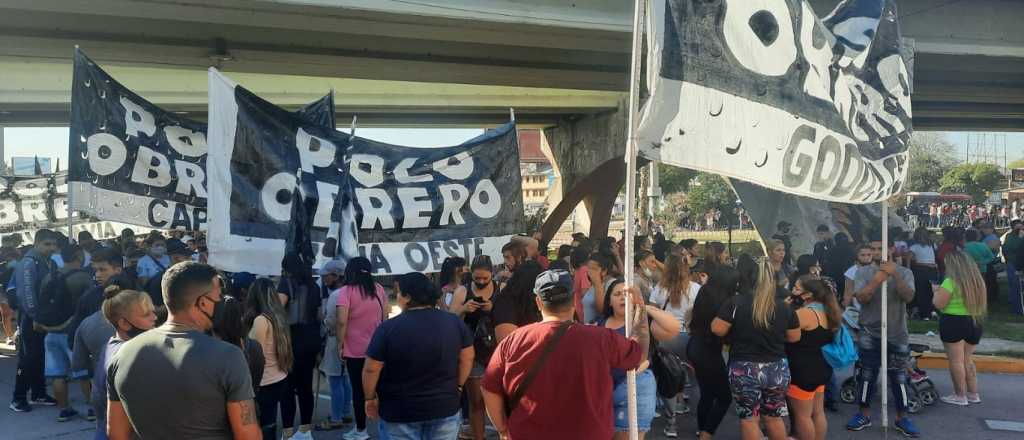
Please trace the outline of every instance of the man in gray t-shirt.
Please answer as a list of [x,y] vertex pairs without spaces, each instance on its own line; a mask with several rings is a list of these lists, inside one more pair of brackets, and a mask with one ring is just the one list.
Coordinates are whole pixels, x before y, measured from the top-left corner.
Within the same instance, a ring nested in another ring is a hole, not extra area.
[[222,308],[223,300],[216,270],[204,264],[183,261],[166,270],[162,284],[163,294],[169,315],[167,323],[133,338],[123,344],[117,354],[109,360],[107,372],[108,406],[108,433],[111,440],[129,439],[135,437],[147,439],[180,439],[201,440],[258,439],[261,435],[255,412],[250,375],[243,352],[239,347],[206,335]]
[[[886,297],[887,303],[888,326],[887,331],[889,344],[904,345],[908,344],[907,311],[907,304],[913,299],[914,291],[914,279],[912,271],[901,265],[893,263],[883,263],[882,267],[888,266],[891,272],[888,277],[887,293]],[[871,295],[868,302],[863,302],[864,295],[858,295],[861,308],[858,322],[863,335],[878,339],[881,339],[882,314],[881,287],[877,287],[875,294]],[[880,265],[869,265],[857,268],[854,280],[854,286],[855,292],[859,292],[871,283],[874,278],[879,275]]]
[[[854,277],[854,297],[860,304],[858,348],[861,366],[857,380],[860,409],[847,424],[847,429],[857,431],[870,427],[870,407],[875,391],[875,385],[881,368],[882,358],[881,353],[883,340],[888,344],[887,376],[897,409],[897,419],[894,427],[908,437],[917,437],[921,434],[907,415],[907,370],[910,358],[906,317],[907,306],[914,298],[914,278],[912,272],[903,266],[894,246],[889,246],[890,261],[859,267]],[[882,301],[886,301],[888,320],[887,337],[882,337]],[[881,242],[876,240],[870,244],[876,251],[876,261],[881,259]],[[887,282],[887,287],[883,293],[882,285]]]

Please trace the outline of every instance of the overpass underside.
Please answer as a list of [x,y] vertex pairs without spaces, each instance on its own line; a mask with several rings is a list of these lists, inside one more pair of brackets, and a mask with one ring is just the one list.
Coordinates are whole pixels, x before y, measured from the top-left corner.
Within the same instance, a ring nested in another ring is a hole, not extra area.
[[[611,210],[605,192],[617,193],[622,179],[606,179],[594,185],[594,173],[619,173],[624,142],[620,106],[628,87],[631,2],[624,0],[333,0],[92,0],[84,3],[59,0],[0,0],[0,125],[67,125],[73,48],[77,44],[127,86],[158,105],[200,119],[205,117],[207,66],[217,66],[240,83],[281,106],[296,107],[334,89],[340,126],[358,113],[361,126],[483,126],[507,121],[510,106],[522,125],[545,127],[550,151],[565,182],[561,192],[567,203],[582,201],[598,213]],[[904,37],[915,41],[913,120],[917,130],[1024,130],[1024,35],[1019,30],[1024,17],[1024,2],[999,0],[900,0],[899,4]],[[834,8],[836,0],[811,0],[820,16]]]

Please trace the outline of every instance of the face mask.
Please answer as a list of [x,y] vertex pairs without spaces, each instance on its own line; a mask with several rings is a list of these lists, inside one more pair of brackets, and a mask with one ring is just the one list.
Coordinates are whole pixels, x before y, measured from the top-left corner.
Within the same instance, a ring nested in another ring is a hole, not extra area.
[[478,282],[474,281],[474,286],[479,290],[484,289],[490,284],[489,282],[483,283]]
[[653,272],[650,268],[644,267],[643,270],[644,275],[649,278],[650,278],[653,276]]
[[[197,298],[196,307],[200,309],[200,312],[204,314],[211,322],[211,328],[217,321],[218,316],[222,314],[222,311],[224,306],[224,302],[223,298],[219,301],[214,302],[214,308],[212,314],[207,314],[199,305]],[[209,297],[206,298],[209,300]]]
[[802,296],[794,295],[792,296],[791,297],[791,303],[796,306],[800,307],[804,305],[805,301]]
[[140,335],[146,331],[145,329],[142,329],[135,326],[131,322],[126,320],[129,324],[131,328],[127,331],[125,332],[129,339],[133,338]]
[[166,252],[166,247],[162,246],[155,246],[151,248],[151,254],[155,256],[163,256]]

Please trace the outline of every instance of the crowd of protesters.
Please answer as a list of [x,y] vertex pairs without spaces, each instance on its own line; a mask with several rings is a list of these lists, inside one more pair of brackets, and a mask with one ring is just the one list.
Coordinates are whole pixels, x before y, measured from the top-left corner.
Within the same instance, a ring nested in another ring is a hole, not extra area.
[[[74,242],[54,231],[40,230],[29,247],[4,236],[4,330],[18,348],[18,367],[11,411],[30,411],[39,405],[58,407],[57,422],[80,417],[97,422],[95,439],[164,438],[311,439],[313,430],[344,430],[341,439],[368,439],[370,421],[378,421],[380,439],[485,439],[488,421],[503,439],[628,438],[626,371],[636,370],[637,420],[642,439],[656,417],[665,417],[665,437],[678,438],[678,416],[689,413],[687,379],[700,390],[696,410],[699,440],[711,439],[733,405],[744,440],[824,439],[827,431],[826,410],[836,411],[835,375],[822,350],[843,326],[855,334],[860,362],[857,379],[859,409],[845,427],[856,432],[871,425],[871,406],[881,366],[881,343],[888,343],[888,378],[897,409],[896,430],[912,438],[921,434],[907,414],[908,319],[939,319],[955,390],[941,400],[958,407],[981,402],[971,355],[980,338],[995,271],[1020,271],[1024,225],[1018,220],[1002,242],[986,222],[968,230],[946,227],[940,244],[922,227],[911,238],[897,229],[887,250],[878,238],[859,244],[820,225],[813,253],[793,257],[786,223],[766,245],[768,256],[759,260],[743,254],[734,261],[723,243],[636,237],[633,261],[624,261],[623,241],[574,235],[572,244],[558,247],[552,260],[539,236],[515,236],[503,249],[499,265],[486,256],[448,258],[435,280],[421,273],[400,274],[385,286],[366,258],[328,261],[316,269],[298,254],[286,254],[279,277],[223,273],[206,264],[202,236],[150,234],[140,240],[128,232],[106,244],[82,232]],[[321,374],[330,388],[329,416],[313,421]],[[90,406],[81,415],[71,404],[69,382],[78,382]],[[888,334],[881,335],[882,301],[888,302]],[[636,268],[633,286],[623,282],[626,263]],[[632,305],[632,328],[627,329],[627,304]]]
[[948,226],[961,227],[968,227],[979,221],[985,221],[1001,228],[1007,227],[1012,220],[1024,218],[1024,205],[1017,202],[998,204],[979,204],[959,202],[931,202],[915,201],[900,210],[901,215],[911,227],[917,227],[940,228]]

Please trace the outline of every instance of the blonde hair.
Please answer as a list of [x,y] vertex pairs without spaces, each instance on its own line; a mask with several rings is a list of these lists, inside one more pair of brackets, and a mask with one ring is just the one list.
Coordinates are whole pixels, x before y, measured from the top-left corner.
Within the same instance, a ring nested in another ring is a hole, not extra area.
[[[666,269],[659,284],[666,291],[669,304],[677,308],[681,306],[681,299],[685,296],[690,302],[689,293],[690,285],[692,281],[692,276],[687,259],[683,256],[673,254],[668,257],[666,264]],[[659,304],[655,306],[663,306]]]
[[969,314],[976,322],[984,320],[987,310],[987,291],[978,266],[968,255],[961,251],[955,250],[946,255],[944,259],[947,277],[953,280],[957,290],[963,298],[964,303]]
[[140,305],[149,310],[153,310],[154,308],[152,301],[148,294],[134,290],[122,290],[120,286],[114,284],[105,288],[104,293],[104,300],[101,307],[102,313],[105,319],[117,329],[116,321],[126,317],[136,305]]
[[782,246],[785,250],[785,244],[782,240],[776,239],[770,239],[765,241],[766,251],[766,259],[770,262],[772,258],[772,254],[775,248]]
[[777,285],[772,264],[769,258],[765,258],[761,260],[758,274],[758,279],[754,294],[752,314],[752,320],[756,326],[760,327],[765,330],[769,330],[774,319],[776,306],[775,297]]

